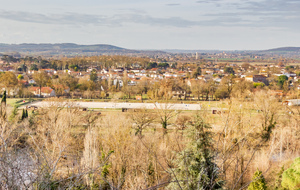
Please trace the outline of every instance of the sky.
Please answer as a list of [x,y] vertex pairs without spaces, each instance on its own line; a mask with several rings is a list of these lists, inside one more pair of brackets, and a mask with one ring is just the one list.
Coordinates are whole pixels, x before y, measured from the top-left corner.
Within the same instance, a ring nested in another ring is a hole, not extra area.
[[64,43],[91,44],[108,44],[131,49],[178,49],[201,50],[259,50],[290,46],[300,46],[300,0],[50,0],[1,0],[0,13],[0,43],[18,44],[23,43]]

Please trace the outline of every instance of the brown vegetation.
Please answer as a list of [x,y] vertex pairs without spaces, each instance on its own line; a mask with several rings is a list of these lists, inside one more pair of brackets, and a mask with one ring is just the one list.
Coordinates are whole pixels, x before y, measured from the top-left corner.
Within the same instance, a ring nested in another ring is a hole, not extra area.
[[[172,104],[168,103],[151,111],[144,109],[133,112],[118,112],[99,115],[91,111],[83,112],[73,104],[62,99],[48,99],[46,106],[30,113],[28,118],[21,120],[18,114],[10,121],[5,117],[1,117],[0,140],[1,151],[0,164],[0,173],[1,185],[4,189],[23,188],[54,189],[162,189],[169,187],[180,188],[186,182],[177,180],[178,159],[182,158],[179,153],[183,151],[194,142],[190,137],[188,129],[195,125],[199,121],[192,119],[195,114],[203,122],[210,124],[213,143],[209,150],[213,155],[213,160],[219,171],[218,180],[224,180],[223,187],[227,189],[244,189],[251,183],[253,173],[258,169],[263,172],[268,184],[275,184],[280,168],[288,163],[299,155],[299,131],[300,112],[298,107],[288,107],[280,102],[278,98],[265,91],[248,94],[250,91],[239,91],[238,96],[227,101],[219,102],[220,106],[225,104],[228,110],[215,115],[203,107],[201,111],[195,112],[177,112],[172,109]],[[249,97],[245,100],[245,93]],[[179,128],[182,132],[178,133]]]

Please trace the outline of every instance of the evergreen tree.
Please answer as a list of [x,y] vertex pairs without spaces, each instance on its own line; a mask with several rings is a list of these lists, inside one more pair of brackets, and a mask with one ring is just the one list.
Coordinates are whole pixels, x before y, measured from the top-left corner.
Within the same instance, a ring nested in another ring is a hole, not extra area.
[[24,109],[23,108],[22,113],[21,120],[24,120],[26,116],[25,113]]
[[254,174],[252,178],[252,182],[250,184],[248,188],[248,190],[266,190],[267,188],[264,177],[262,174],[262,172],[257,169],[257,170]]
[[292,190],[299,190],[300,188],[300,157],[299,157],[297,158],[296,158],[292,165],[287,170],[283,172],[282,177],[282,181],[281,183],[282,187]]
[[214,162],[214,152],[212,148],[212,135],[209,131],[210,127],[207,123],[205,123],[201,117],[197,115],[194,120],[193,124],[190,127],[189,136],[191,139],[190,143],[187,145],[186,149],[179,153],[178,158],[176,162],[177,167],[176,167],[172,181],[168,187],[170,189],[188,189],[192,190],[197,189],[212,189],[210,190],[220,189],[223,183],[222,181],[218,179],[219,172],[219,168]]
[[28,112],[26,108],[25,115],[27,119],[28,117]]
[[288,79],[289,78],[285,75],[280,75],[282,76],[278,76],[278,87],[279,85],[282,90],[284,84]]
[[193,78],[196,78],[202,74],[201,68],[200,67],[196,67],[198,68],[194,71],[193,76]]
[[234,69],[231,67],[225,67],[224,72],[228,74],[233,74],[234,76],[235,72]]
[[9,118],[10,121],[13,121],[18,114],[18,107],[16,106],[14,106],[14,108]]
[[0,112],[2,113],[0,113],[2,118],[5,119],[6,117],[6,90],[4,90],[1,102],[1,108]]
[[202,73],[202,71],[200,67],[197,67],[196,71],[198,75],[201,75]]
[[98,79],[97,72],[94,68],[91,72],[90,76],[90,80],[94,82],[96,82]]
[[3,93],[2,100],[1,99],[1,104],[5,104],[6,106],[6,89]]

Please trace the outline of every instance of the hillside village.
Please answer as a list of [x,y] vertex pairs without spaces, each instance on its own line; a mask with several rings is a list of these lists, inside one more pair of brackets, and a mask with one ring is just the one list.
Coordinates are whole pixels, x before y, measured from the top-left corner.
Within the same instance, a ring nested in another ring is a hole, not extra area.
[[238,62],[236,58],[225,61],[223,60],[238,56],[224,53],[210,55],[203,54],[199,59],[198,54],[182,54],[163,57],[98,56],[55,59],[45,59],[41,57],[36,58],[30,57],[15,57],[11,55],[3,55],[0,61],[1,82],[3,91],[7,87],[10,97],[47,97],[62,96],[72,98],[103,98],[132,99],[169,99],[192,100],[213,100],[227,98],[231,95],[234,86],[244,85],[247,90],[254,91],[261,88],[267,88],[271,90],[279,96],[292,96],[290,98],[295,98],[295,91],[300,91],[300,69],[296,59],[273,58],[268,62],[259,56],[251,56],[251,59],[243,57]]

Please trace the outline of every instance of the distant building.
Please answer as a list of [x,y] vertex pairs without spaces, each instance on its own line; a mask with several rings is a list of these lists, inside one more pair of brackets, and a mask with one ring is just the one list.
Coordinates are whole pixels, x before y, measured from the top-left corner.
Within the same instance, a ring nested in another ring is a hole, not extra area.
[[49,74],[56,74],[57,72],[53,69],[40,69],[41,72],[45,72]]
[[54,97],[56,96],[55,91],[55,90],[49,87],[42,87],[41,90],[41,94],[40,92],[40,88],[38,87],[32,87],[28,90],[31,92],[36,96],[40,97],[40,93],[42,97]]
[[142,96],[138,95],[136,96],[136,100],[142,100]]
[[290,99],[292,100],[287,100],[285,103],[290,106],[300,106],[300,99]]
[[253,82],[261,82],[265,84],[266,84],[268,83],[267,78],[266,76],[260,75],[249,75],[251,76],[246,76],[245,79],[246,81]]

